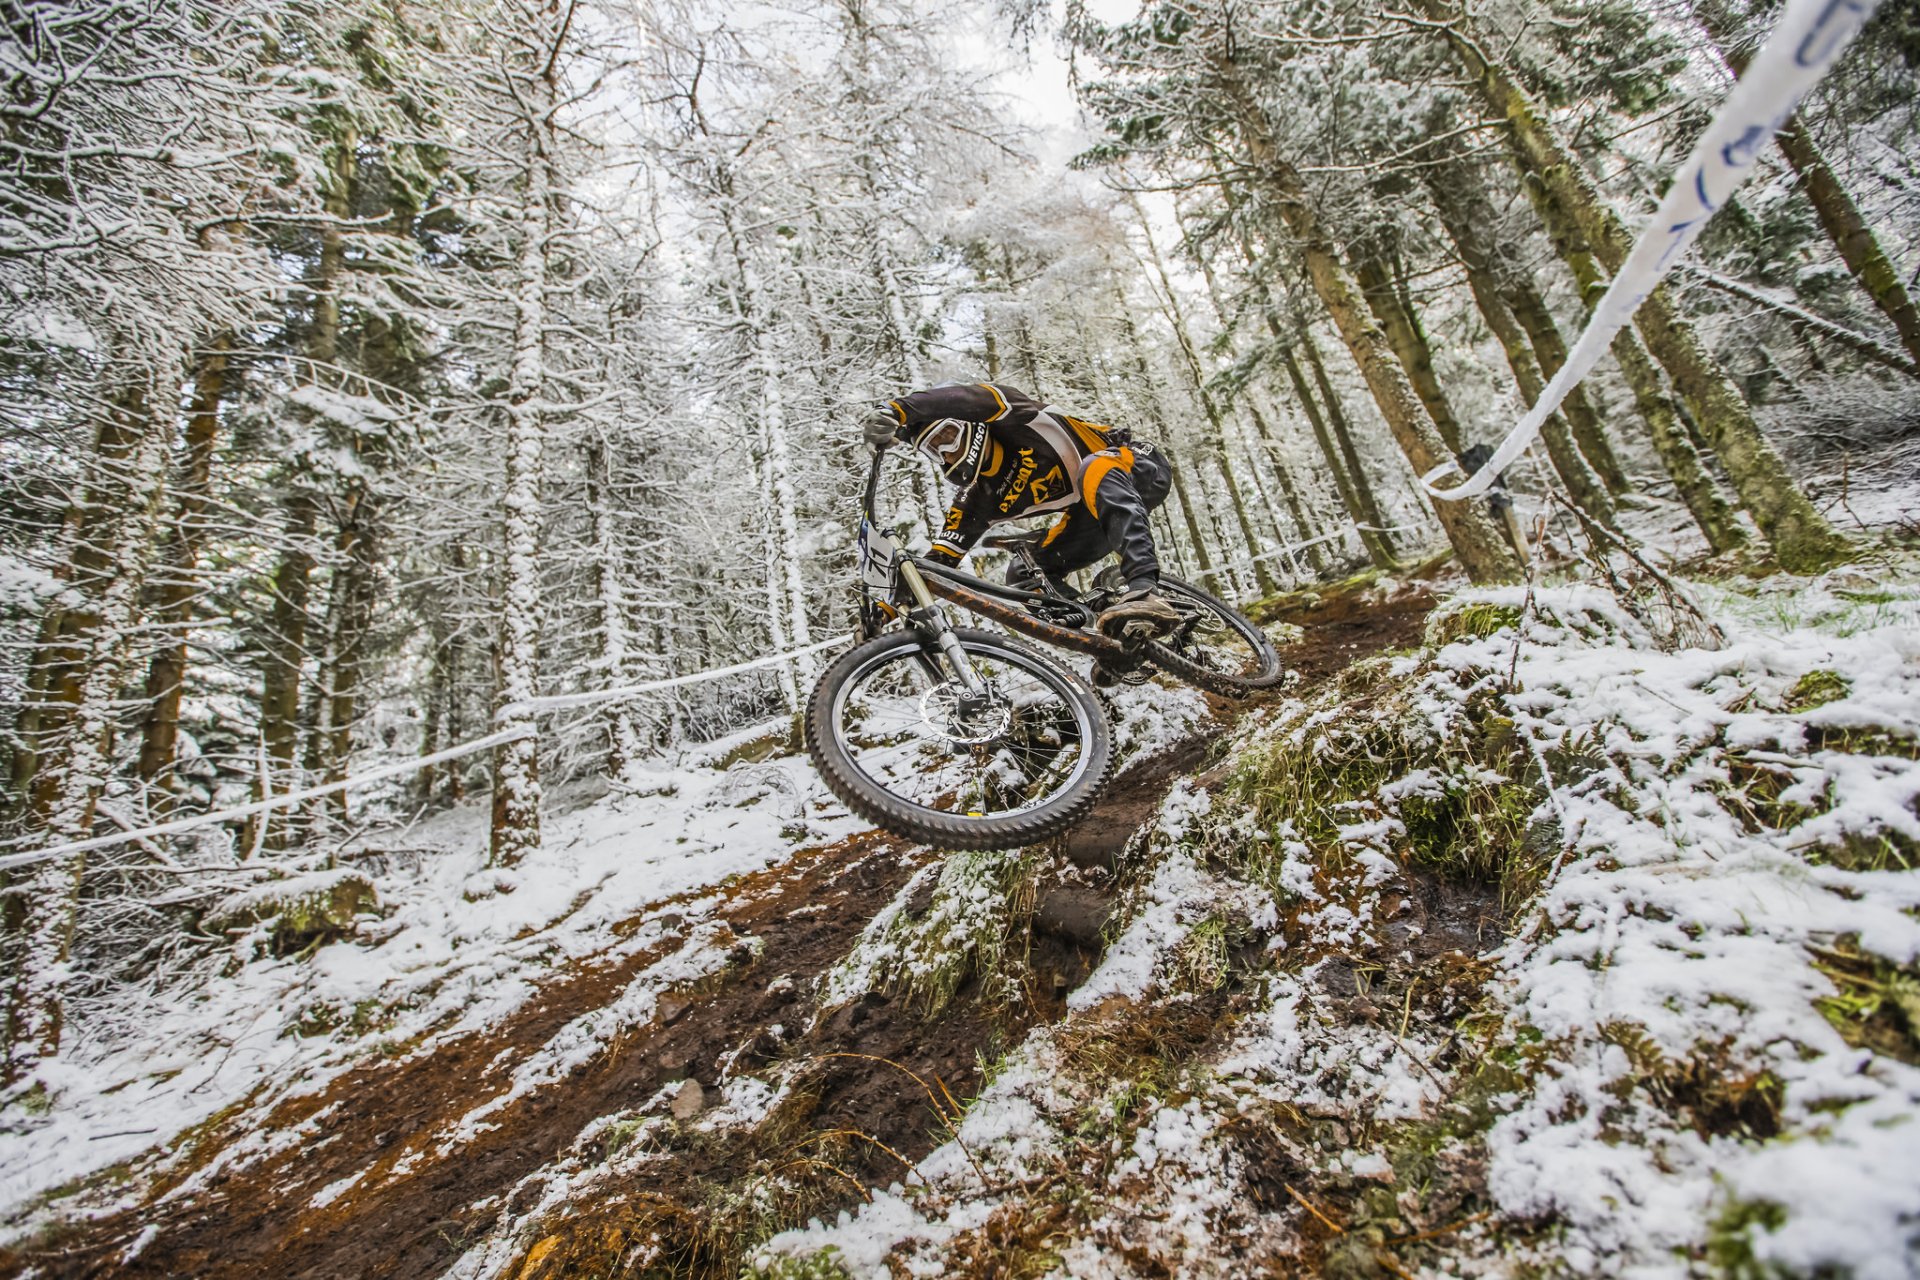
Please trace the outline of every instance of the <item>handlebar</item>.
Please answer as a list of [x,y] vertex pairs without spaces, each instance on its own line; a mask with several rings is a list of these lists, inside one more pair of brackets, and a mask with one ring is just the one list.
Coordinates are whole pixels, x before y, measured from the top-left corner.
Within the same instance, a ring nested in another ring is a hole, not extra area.
[[863,505],[863,515],[870,522],[877,523],[876,508],[878,489],[887,449],[883,446],[875,449],[872,463],[864,494]]

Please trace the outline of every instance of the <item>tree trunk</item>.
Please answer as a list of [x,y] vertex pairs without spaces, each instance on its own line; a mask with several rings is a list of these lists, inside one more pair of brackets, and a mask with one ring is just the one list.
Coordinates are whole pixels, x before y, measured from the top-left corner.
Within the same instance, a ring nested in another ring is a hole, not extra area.
[[[1831,167],[1802,118],[1789,120],[1776,135],[1776,144],[1799,179],[1821,225],[1856,281],[1890,322],[1916,365],[1920,365],[1920,313],[1893,263],[1846,188]],[[1744,75],[1750,56],[1745,50],[1728,49],[1726,16],[1714,6],[1698,6],[1698,15],[1737,75]]]
[[92,472],[84,489],[63,515],[63,540],[70,549],[56,575],[66,589],[49,606],[41,622],[17,726],[17,740],[12,763],[14,795],[35,827],[46,824],[60,781],[48,764],[63,752],[88,673],[89,639],[101,620],[93,601],[106,596],[114,566],[114,547],[122,514],[116,491],[138,481],[130,472],[149,428],[148,389],[130,385],[111,397],[95,428]]
[[[1206,385],[1206,378],[1187,320],[1144,211],[1136,197],[1131,201],[1145,239],[1151,262],[1160,283],[1162,306],[1174,332],[1194,396],[1213,431],[1208,442],[1229,497],[1247,554],[1253,555],[1265,550],[1252,525],[1247,505],[1234,475],[1224,420]],[[1254,560],[1251,566],[1259,594],[1269,595],[1278,589],[1266,560]]]
[[[1204,579],[1213,575],[1213,560],[1197,519],[1184,476],[1186,461],[1177,455],[1172,458],[1171,472],[1173,492],[1199,568],[1198,577]],[[1124,296],[1118,296],[1116,313],[1134,369],[1135,379],[1142,388],[1155,386],[1143,345]],[[1170,444],[1175,432],[1171,417],[1156,396],[1155,416],[1161,441]]]
[[[1430,168],[1427,181],[1442,222],[1459,255],[1478,309],[1501,346],[1527,408],[1535,406],[1546,382],[1516,318],[1503,299],[1492,265],[1494,260],[1478,228],[1493,224],[1468,217],[1468,205],[1454,199],[1455,188]],[[1608,527],[1615,527],[1615,510],[1605,487],[1588,466],[1577,447],[1564,419],[1557,413],[1549,417],[1541,430],[1552,464],[1573,501],[1594,520]]]
[[525,736],[495,748],[489,865],[511,867],[541,846],[541,790],[535,715],[525,704],[538,694],[542,516],[541,485],[547,424],[541,398],[547,379],[547,296],[550,243],[554,230],[553,109],[559,98],[555,56],[536,83],[541,111],[528,111],[524,159],[526,187],[522,203],[514,290],[515,310],[506,410],[503,554],[501,570],[501,621],[497,644],[496,729],[523,731]]
[[[307,655],[312,573],[317,563],[313,548],[321,500],[297,475],[287,505],[285,541],[273,578],[273,602],[269,614],[262,676],[261,731],[272,784],[284,791],[296,786],[295,762],[300,732],[299,707]],[[307,353],[315,366],[331,365],[337,358],[340,329],[340,283],[345,261],[345,240],[340,227],[331,220],[322,224],[320,256],[313,285],[314,313]],[[333,167],[324,205],[330,219],[346,219],[351,212],[357,171],[355,134],[350,129],[334,144]],[[292,814],[268,812],[249,818],[243,847],[283,848],[291,841]],[[255,790],[269,783],[263,778]]]
[[[359,693],[367,662],[367,648],[375,620],[379,574],[379,498],[364,487],[351,494],[337,544],[341,562],[334,579],[336,619],[329,645],[330,663],[326,685],[326,710],[319,772],[326,783],[342,781],[349,775],[353,732],[359,718]],[[331,813],[343,820],[348,816],[347,794],[343,790],[326,800]]]
[[[1283,544],[1289,540],[1260,473],[1263,460],[1271,467],[1288,509],[1298,540],[1311,541],[1315,536],[1314,527],[1307,514],[1290,471],[1281,458],[1267,415],[1261,412],[1251,382],[1241,389],[1240,398],[1254,426],[1253,441],[1248,451],[1248,473],[1274,526],[1276,538]],[[1235,339],[1233,322],[1211,261],[1203,255],[1197,255],[1214,316],[1236,361],[1240,358],[1239,345]],[[1306,554],[1316,574],[1324,572],[1326,565],[1322,547],[1316,545],[1308,548]],[[1183,221],[1182,234],[1190,240]]]
[[[1311,519],[1301,499],[1299,487],[1279,453],[1279,445],[1268,419],[1249,394],[1246,407],[1256,426],[1259,442],[1276,474],[1283,497],[1300,540],[1311,543],[1319,536],[1319,530]],[[1304,555],[1315,574],[1324,574],[1329,566],[1321,544],[1307,546]],[[1274,408],[1270,399],[1267,407]]]
[[[1566,362],[1567,348],[1550,310],[1534,282],[1521,273],[1511,271],[1501,289],[1503,299],[1526,332],[1544,378],[1550,380]],[[1608,435],[1582,384],[1575,384],[1563,399],[1562,410],[1582,453],[1611,494],[1622,494],[1632,488]]]
[[164,574],[156,585],[154,612],[165,633],[162,644],[150,660],[146,686],[149,705],[143,726],[137,769],[142,780],[157,787],[148,802],[155,817],[163,820],[169,815],[175,782],[171,772],[176,755],[180,709],[188,660],[187,631],[194,619],[194,600],[201,586],[194,580],[207,531],[203,519],[210,495],[211,472],[222,400],[226,390],[232,335],[221,335],[200,356],[195,367],[193,397],[187,419],[183,450],[177,465],[176,508],[161,557]]
[[[1733,510],[1721,495],[1682,416],[1638,336],[1629,328],[1622,328],[1609,345],[1634,397],[1639,412],[1646,422],[1658,457],[1712,550],[1718,555],[1745,545],[1747,538]],[[1523,184],[1559,253],[1571,271],[1589,312],[1606,290],[1605,277],[1583,239],[1535,180],[1528,178]],[[1557,345],[1558,332],[1537,292],[1529,290],[1522,294],[1508,294],[1511,303],[1517,296],[1528,309],[1520,313],[1523,324],[1535,312],[1530,329],[1535,333],[1550,332]],[[1547,351],[1536,338],[1536,351]],[[1558,348],[1560,362],[1564,360],[1564,348]]]
[[[1339,448],[1332,439],[1327,424],[1302,373],[1294,349],[1282,347],[1282,360],[1334,481],[1335,486],[1352,519],[1358,524],[1361,543],[1374,567],[1384,570],[1394,567],[1395,559],[1389,535],[1379,531],[1384,528],[1370,490],[1355,482]],[[1277,321],[1269,320],[1275,327],[1275,336],[1278,340]]]
[[[597,434],[589,438],[584,459],[594,547],[592,570],[595,599],[599,615],[601,639],[599,664],[609,685],[617,687],[626,681],[632,662],[632,648],[620,569],[625,559],[617,544],[610,491],[611,471],[606,443]],[[621,780],[643,753],[631,712],[626,704],[615,702],[605,708],[609,741],[606,776]]]
[[[1743,503],[1770,542],[1780,565],[1792,572],[1815,572],[1849,556],[1851,547],[1821,517],[1763,434],[1739,391],[1712,357],[1663,284],[1651,292],[1634,319],[1650,350],[1674,379],[1675,386],[1713,445]],[[1616,274],[1632,248],[1632,238],[1527,93],[1506,71],[1485,61],[1478,45],[1450,26],[1445,33],[1492,111],[1508,120],[1510,143],[1524,170],[1538,176],[1549,198],[1567,214],[1607,270]],[[1445,23],[1454,17],[1446,0],[1417,0],[1428,16]]]
[[1381,328],[1447,449],[1456,455],[1466,448],[1461,429],[1433,368],[1431,347],[1412,309],[1403,307],[1387,267],[1373,255],[1354,255],[1354,275],[1369,308]]
[[[90,536],[76,547],[70,593],[91,593],[91,603],[72,613],[75,623],[61,628],[61,642],[77,659],[55,684],[63,696],[70,690],[66,735],[58,753],[36,778],[46,838],[51,845],[83,840],[92,834],[96,804],[112,768],[111,747],[115,705],[126,670],[130,634],[137,621],[164,493],[171,415],[150,406],[174,404],[175,387],[138,388],[118,399],[101,434],[113,444],[83,500],[99,514],[81,523]],[[35,865],[11,885],[22,905],[13,915],[21,934],[10,996],[5,1076],[11,1082],[30,1058],[56,1054],[62,1038],[65,972],[75,931],[85,854],[72,854]]]
[[[1392,433],[1415,473],[1423,475],[1451,458],[1380,328],[1369,319],[1358,287],[1346,271],[1318,219],[1298,174],[1272,144],[1267,124],[1229,63],[1220,67],[1240,116],[1240,131],[1257,172],[1299,246],[1316,291],[1353,354]],[[1476,583],[1511,581],[1521,577],[1522,566],[1496,525],[1478,503],[1435,500],[1431,503],[1466,573]]]
[[[302,483],[288,499],[282,555],[272,579],[272,600],[264,643],[260,716],[262,741],[270,777],[256,784],[256,799],[264,798],[263,791],[269,785],[282,792],[292,789],[299,734],[299,704],[307,647],[311,574],[316,561],[312,551],[319,505],[316,495]],[[286,816],[267,812],[248,818],[242,847],[281,848],[289,841]]]
[[1381,537],[1391,540],[1392,535],[1384,532],[1388,523],[1357,449],[1355,432],[1342,400],[1332,385],[1320,350],[1309,328],[1302,324],[1299,330],[1300,341],[1337,446],[1353,475],[1370,513],[1366,519],[1381,530]]

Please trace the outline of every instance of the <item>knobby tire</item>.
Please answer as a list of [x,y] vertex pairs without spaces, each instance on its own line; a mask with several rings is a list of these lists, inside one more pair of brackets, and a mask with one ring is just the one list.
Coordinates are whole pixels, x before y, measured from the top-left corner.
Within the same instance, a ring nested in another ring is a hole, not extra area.
[[970,652],[1020,656],[1044,670],[1058,686],[1055,691],[1074,710],[1088,762],[1079,777],[1059,794],[1032,810],[995,818],[972,818],[913,803],[888,790],[856,764],[833,720],[841,686],[872,668],[875,658],[905,645],[920,646],[912,632],[890,631],[855,647],[823,672],[810,698],[804,727],[808,752],[830,790],[854,811],[884,829],[932,847],[948,850],[1016,849],[1052,837],[1080,822],[1095,806],[1109,779],[1113,758],[1109,718],[1095,691],[1080,677],[1029,646],[996,633],[956,627],[954,634]]

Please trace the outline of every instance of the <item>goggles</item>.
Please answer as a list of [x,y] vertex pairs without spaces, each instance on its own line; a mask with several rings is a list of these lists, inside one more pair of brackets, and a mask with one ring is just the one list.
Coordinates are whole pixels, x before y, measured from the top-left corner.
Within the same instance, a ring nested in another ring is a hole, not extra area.
[[971,483],[977,477],[984,459],[988,433],[980,424],[944,417],[929,423],[915,439],[914,445],[935,462],[951,482],[963,486]]

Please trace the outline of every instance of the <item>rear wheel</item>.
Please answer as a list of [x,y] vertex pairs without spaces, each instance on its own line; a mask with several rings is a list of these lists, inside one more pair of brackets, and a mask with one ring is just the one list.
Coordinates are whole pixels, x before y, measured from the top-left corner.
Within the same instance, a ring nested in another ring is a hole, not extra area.
[[1227,696],[1239,696],[1278,685],[1284,673],[1279,655],[1270,638],[1247,617],[1207,592],[1182,580],[1162,574],[1158,592],[1186,617],[1173,633],[1146,646],[1146,654],[1155,665],[1203,689]]
[[969,698],[942,662],[931,659],[917,634],[892,632],[855,647],[824,672],[809,702],[806,724],[808,751],[830,789],[854,810],[895,834],[944,849],[994,849],[1027,845],[1059,833],[1089,813],[1107,780],[1112,756],[1108,723],[1095,693],[1081,678],[1007,636],[958,628],[954,633],[985,685],[985,694]]

